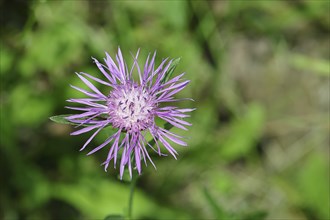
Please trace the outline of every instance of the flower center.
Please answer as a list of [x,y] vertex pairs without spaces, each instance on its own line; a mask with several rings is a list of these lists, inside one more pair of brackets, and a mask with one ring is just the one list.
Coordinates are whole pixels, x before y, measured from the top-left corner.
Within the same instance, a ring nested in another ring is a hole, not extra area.
[[152,96],[150,96],[146,90],[139,86],[134,84],[127,84],[115,89],[110,93],[108,102],[109,112],[109,119],[114,127],[122,128],[128,131],[136,131],[143,130],[150,126],[153,122],[154,118],[153,110],[155,106]]

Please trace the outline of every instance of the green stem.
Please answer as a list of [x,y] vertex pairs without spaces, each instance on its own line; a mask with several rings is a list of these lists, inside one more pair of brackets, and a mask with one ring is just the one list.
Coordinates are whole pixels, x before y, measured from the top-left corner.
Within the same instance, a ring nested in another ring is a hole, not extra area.
[[133,201],[134,189],[135,191],[136,184],[138,177],[139,176],[133,175],[132,178],[130,185],[130,194],[129,198],[128,213],[128,219],[131,220],[132,218]]

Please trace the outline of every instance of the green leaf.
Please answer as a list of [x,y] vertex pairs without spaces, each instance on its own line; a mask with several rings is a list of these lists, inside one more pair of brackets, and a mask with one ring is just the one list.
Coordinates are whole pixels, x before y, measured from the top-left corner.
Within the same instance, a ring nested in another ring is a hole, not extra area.
[[112,214],[107,216],[106,216],[104,220],[124,220],[125,219],[124,216],[117,214]]
[[326,155],[318,152],[318,153],[311,152],[309,156],[305,158],[303,163],[298,167],[301,167],[297,173],[296,171],[296,185],[295,183],[297,194],[298,192],[302,200],[298,202],[303,206],[308,207],[316,211],[317,215],[319,216],[318,219],[329,219],[330,215],[328,208],[330,204],[329,197],[329,187],[330,183],[329,176],[329,161]]
[[78,125],[77,123],[74,123],[67,120],[66,117],[71,116],[71,114],[64,114],[62,115],[58,115],[50,117],[49,119],[57,123],[63,124]]
[[174,60],[171,64],[169,68],[165,74],[165,76],[162,81],[164,83],[168,81],[172,75],[174,71],[179,63],[181,59],[182,58],[178,58]]
[[236,159],[243,156],[247,154],[252,150],[256,143],[260,138],[262,134],[265,121],[265,112],[264,107],[256,103],[251,103],[248,107],[245,114],[235,120],[230,124],[229,129],[230,132],[222,144],[222,146],[220,149],[223,159],[232,160]]
[[228,219],[229,215],[228,217],[227,215],[217,203],[213,197],[211,195],[207,188],[206,187],[203,189],[203,193],[205,198],[213,212],[215,217],[218,219]]
[[300,70],[308,70],[309,72],[323,76],[330,76],[330,70],[329,72],[330,66],[330,62],[327,60],[320,59],[316,59],[311,57],[305,56],[298,54],[293,54],[291,60],[292,65],[296,68]]
[[[52,183],[51,190],[51,197],[66,202],[81,212],[85,219],[117,219],[112,217],[122,215],[127,206],[130,190],[129,185],[113,180],[110,178],[103,178],[91,175],[80,176],[76,183],[65,183],[61,182],[57,183]],[[132,215],[137,219],[155,219],[149,216],[161,216],[165,219],[175,219],[174,217],[181,219],[188,219],[187,214],[158,205],[152,197],[146,195],[143,191],[136,187],[134,194],[133,211]],[[108,214],[110,213],[117,213],[115,214]]]
[[266,212],[262,210],[256,210],[258,211],[253,211],[243,215],[241,219],[244,220],[249,220],[253,219],[254,220],[262,220],[266,219],[267,215],[268,215],[267,212]]

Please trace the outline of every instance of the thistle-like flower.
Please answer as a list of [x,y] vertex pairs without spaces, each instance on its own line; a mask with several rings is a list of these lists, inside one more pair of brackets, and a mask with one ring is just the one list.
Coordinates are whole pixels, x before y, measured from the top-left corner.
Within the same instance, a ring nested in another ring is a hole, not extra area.
[[[110,148],[107,158],[103,163],[106,172],[111,160],[116,168],[117,159],[120,160],[120,177],[122,178],[126,165],[132,178],[132,164],[137,170],[141,175],[141,159],[147,164],[147,159],[156,168],[147,150],[149,148],[156,152],[161,156],[166,155],[161,152],[162,145],[175,159],[177,154],[176,150],[171,146],[170,141],[183,146],[187,145],[182,139],[184,138],[156,124],[154,119],[158,117],[173,126],[187,131],[186,126],[192,125],[182,119],[190,116],[185,113],[195,110],[187,108],[183,109],[173,106],[164,106],[164,103],[180,101],[185,99],[175,99],[173,96],[187,86],[190,80],[181,80],[185,73],[183,73],[171,79],[167,79],[167,73],[173,61],[166,58],[162,62],[156,69],[155,66],[155,53],[149,62],[150,55],[148,56],[142,72],[137,61],[139,50],[134,58],[134,62],[130,70],[129,70],[119,47],[116,57],[117,65],[111,57],[106,52],[105,65],[94,58],[93,59],[99,69],[104,76],[106,80],[100,79],[83,72],[76,73],[81,80],[90,88],[91,92],[75,86],[70,86],[90,97],[86,98],[72,99],[66,101],[86,105],[82,107],[66,107],[70,109],[81,111],[82,113],[72,115],[65,118],[70,122],[78,124],[85,127],[70,134],[77,135],[94,130],[94,132],[81,149],[82,151],[100,131],[107,126],[111,126],[116,129],[115,133],[106,139],[103,143],[92,150],[86,155],[90,155],[110,144]],[[90,79],[111,88],[108,94],[104,94],[91,83]],[[155,142],[156,149],[147,141],[145,137],[148,131]],[[137,81],[133,79],[132,74],[135,67],[139,77]],[[121,152],[121,158],[118,159],[119,152]]]

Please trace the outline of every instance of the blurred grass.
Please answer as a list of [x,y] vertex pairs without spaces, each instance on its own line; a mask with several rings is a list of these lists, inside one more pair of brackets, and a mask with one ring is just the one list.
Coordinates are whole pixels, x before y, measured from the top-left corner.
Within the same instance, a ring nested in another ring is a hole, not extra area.
[[[1,2],[1,22],[0,63],[1,67],[0,124],[0,163],[2,170],[0,178],[0,219],[10,220],[21,219],[102,219],[111,214],[124,214],[127,209],[129,185],[116,179],[118,171],[110,168],[107,174],[99,165],[104,159],[107,149],[89,157],[78,151],[88,136],[70,137],[71,126],[55,124],[48,120],[49,116],[70,113],[65,107],[65,99],[82,96],[70,88],[69,84],[83,86],[73,72],[82,71],[98,76],[99,72],[90,57],[101,59],[106,51],[113,55],[119,45],[127,59],[141,47],[141,61],[151,52],[157,50],[157,63],[164,57],[182,58],[173,75],[185,72],[192,83],[178,96],[194,98],[195,102],[177,103],[183,107],[197,107],[190,120],[193,124],[189,132],[175,131],[188,137],[189,147],[185,148],[176,147],[180,154],[179,159],[153,157],[157,166],[157,171],[148,165],[139,181],[132,215],[138,219],[329,219],[329,86],[329,48],[330,2],[326,1],[166,1],[15,1]],[[105,131],[93,141],[93,145],[99,144],[109,135],[109,131]],[[104,92],[108,92],[107,88],[101,88]]]

